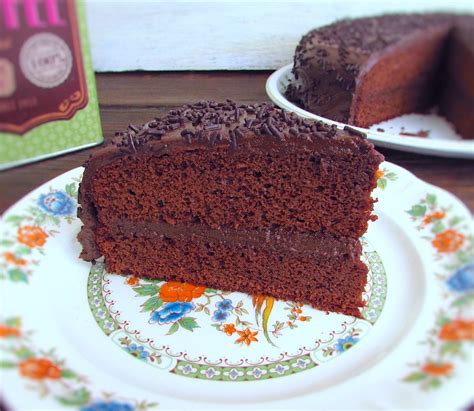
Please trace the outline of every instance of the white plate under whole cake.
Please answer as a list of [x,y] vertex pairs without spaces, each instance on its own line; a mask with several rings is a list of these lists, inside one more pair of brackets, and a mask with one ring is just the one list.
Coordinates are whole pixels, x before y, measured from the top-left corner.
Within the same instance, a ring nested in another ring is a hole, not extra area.
[[[369,128],[350,126],[367,134],[368,138],[377,146],[411,152],[445,157],[474,158],[474,140],[463,140],[455,131],[452,125],[442,117],[435,114],[408,114],[373,125]],[[269,97],[277,106],[303,117],[322,121],[343,128],[346,124],[331,120],[305,110],[288,100],[284,94],[289,82],[293,81],[292,63],[272,73],[266,82],[266,90]]]
[[8,210],[0,221],[0,396],[11,410],[49,410],[116,411],[180,409],[446,409],[463,410],[472,400],[472,372],[474,329],[474,275],[473,224],[471,214],[458,199],[441,189],[421,181],[404,169],[386,162],[380,167],[375,209],[378,217],[363,238],[363,257],[369,268],[363,319],[320,311],[293,302],[277,301],[273,307],[263,300],[260,311],[248,295],[209,289],[192,289],[192,301],[168,301],[165,282],[144,280],[107,273],[100,262],[94,266],[79,259],[80,246],[76,238],[82,222],[76,218],[77,190],[84,169],[76,168],[37,188]]

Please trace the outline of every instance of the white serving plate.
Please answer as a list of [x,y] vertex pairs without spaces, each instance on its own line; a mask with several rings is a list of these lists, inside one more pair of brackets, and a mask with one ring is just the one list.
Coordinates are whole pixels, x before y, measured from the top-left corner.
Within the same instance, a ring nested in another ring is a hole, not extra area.
[[79,259],[80,246],[76,237],[82,223],[76,217],[77,191],[83,168],[74,169],[46,183],[23,198],[5,213],[0,224],[0,363],[1,397],[12,410],[45,410],[120,411],[166,409],[462,409],[471,401],[474,280],[472,215],[458,199],[443,190],[423,182],[404,169],[387,162],[382,164],[375,196],[378,220],[371,225],[363,240],[365,260],[370,268],[365,298],[364,320],[333,313],[329,314],[289,302],[276,301],[272,310],[265,298],[259,311],[250,296],[188,286],[188,292],[176,293],[176,285],[108,274],[100,263],[94,266]]
[[[474,158],[474,140],[463,140],[455,131],[452,125],[443,118],[434,114],[425,115],[417,114],[408,114],[372,126],[368,129],[359,127],[350,126],[367,134],[368,138],[377,146],[422,154],[426,154],[444,157]],[[269,97],[277,106],[297,114],[303,117],[322,121],[329,124],[334,124],[342,129],[345,124],[322,117],[300,108],[285,97],[284,93],[289,82],[293,80],[292,69],[293,65],[289,64],[272,73],[266,82],[266,90]],[[407,132],[416,133],[422,130],[426,130],[430,132],[427,138],[415,137],[400,135],[399,132]],[[384,132],[376,131],[383,128]]]

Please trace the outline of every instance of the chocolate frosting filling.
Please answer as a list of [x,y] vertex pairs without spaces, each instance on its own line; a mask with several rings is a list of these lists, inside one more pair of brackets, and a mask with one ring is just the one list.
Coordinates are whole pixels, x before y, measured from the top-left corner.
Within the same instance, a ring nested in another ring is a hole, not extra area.
[[269,249],[279,252],[286,252],[302,254],[315,254],[322,257],[329,258],[345,254],[352,259],[358,255],[361,247],[359,240],[348,238],[337,238],[329,233],[318,233],[314,234],[300,233],[290,233],[283,230],[270,230],[266,231],[225,229],[215,230],[198,224],[190,225],[173,225],[166,223],[123,221],[119,221],[109,232],[111,236],[119,236],[123,234],[148,238],[159,236],[175,239],[186,239],[199,242],[214,241],[230,243],[236,246],[241,245]]

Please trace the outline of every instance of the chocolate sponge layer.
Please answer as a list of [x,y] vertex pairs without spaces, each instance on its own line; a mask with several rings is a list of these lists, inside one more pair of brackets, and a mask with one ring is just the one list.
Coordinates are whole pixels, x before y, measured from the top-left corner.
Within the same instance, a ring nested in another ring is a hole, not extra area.
[[210,236],[203,230],[186,235],[187,228],[167,225],[163,227],[150,227],[137,229],[120,229],[112,231],[105,227],[98,228],[96,239],[107,260],[109,271],[127,273],[154,279],[163,279],[211,286],[218,289],[268,295],[281,299],[308,303],[322,310],[342,312],[360,317],[359,309],[363,304],[361,298],[366,282],[367,268],[360,260],[361,246],[358,240],[347,238],[336,238],[330,235],[318,235],[292,236],[291,241],[280,241],[272,236],[259,235],[255,233],[246,237],[239,233],[229,232],[224,235],[213,232]]

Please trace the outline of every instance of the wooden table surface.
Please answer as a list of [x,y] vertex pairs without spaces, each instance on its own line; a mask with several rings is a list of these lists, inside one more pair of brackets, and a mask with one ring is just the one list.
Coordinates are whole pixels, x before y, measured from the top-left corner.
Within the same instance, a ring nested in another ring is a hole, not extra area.
[[[234,72],[138,73],[97,74],[97,83],[104,136],[111,136],[117,130],[123,129],[130,123],[142,123],[157,115],[163,114],[172,107],[204,99],[222,100],[229,98],[242,103],[250,103],[268,100],[265,91],[265,82],[270,72]],[[380,149],[387,160],[407,169],[422,179],[450,191],[464,201],[472,212],[474,209],[474,161],[457,159],[451,159],[417,155],[394,150]],[[0,173],[0,214],[23,196],[41,184],[62,173],[82,165],[96,147],[6,171]]]

